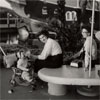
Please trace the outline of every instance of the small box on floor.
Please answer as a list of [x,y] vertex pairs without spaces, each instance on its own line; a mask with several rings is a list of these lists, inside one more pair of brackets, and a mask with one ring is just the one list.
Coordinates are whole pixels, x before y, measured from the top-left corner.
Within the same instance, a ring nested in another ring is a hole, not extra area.
[[95,65],[95,76],[96,78],[100,78],[100,65]]
[[77,60],[73,60],[70,64],[71,67],[76,67],[77,68],[82,67],[82,60],[75,59]]

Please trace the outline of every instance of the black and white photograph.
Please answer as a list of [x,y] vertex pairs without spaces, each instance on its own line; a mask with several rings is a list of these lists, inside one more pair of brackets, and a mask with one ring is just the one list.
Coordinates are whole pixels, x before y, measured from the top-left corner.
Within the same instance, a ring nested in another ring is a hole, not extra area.
[[0,100],[100,100],[100,0],[0,0]]

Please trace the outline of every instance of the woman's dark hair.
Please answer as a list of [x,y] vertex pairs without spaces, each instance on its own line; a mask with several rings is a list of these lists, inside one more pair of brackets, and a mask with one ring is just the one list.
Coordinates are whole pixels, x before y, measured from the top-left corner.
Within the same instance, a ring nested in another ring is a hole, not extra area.
[[19,29],[25,28],[27,32],[28,31],[29,33],[28,27],[24,25],[18,28]]
[[82,29],[86,29],[90,34],[91,32],[91,26],[87,25],[83,25],[82,28]]
[[49,32],[48,31],[43,29],[43,30],[40,31],[37,35],[38,38],[40,35],[45,35],[48,39],[49,35]]

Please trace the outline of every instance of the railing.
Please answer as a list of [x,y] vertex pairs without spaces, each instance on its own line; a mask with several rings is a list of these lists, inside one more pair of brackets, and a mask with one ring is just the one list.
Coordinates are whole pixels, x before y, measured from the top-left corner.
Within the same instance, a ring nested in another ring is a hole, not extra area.
[[0,28],[7,28],[16,27],[17,25],[17,23],[19,19],[17,18],[0,18]]

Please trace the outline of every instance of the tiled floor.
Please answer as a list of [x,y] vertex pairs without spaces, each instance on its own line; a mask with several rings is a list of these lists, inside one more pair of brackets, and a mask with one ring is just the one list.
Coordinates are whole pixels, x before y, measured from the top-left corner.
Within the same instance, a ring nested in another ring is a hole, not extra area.
[[8,90],[12,88],[11,87],[9,83],[9,81],[11,78],[12,74],[12,70],[10,69],[1,68],[0,71],[0,100],[23,100],[21,99],[26,100],[26,99],[29,100],[56,100],[54,99],[59,100],[100,100],[100,96],[96,97],[87,97],[79,95],[76,91],[76,86],[68,86],[68,91],[66,95],[62,96],[53,96],[48,94],[47,89],[47,83],[44,82],[40,80],[39,81],[38,79],[37,88],[35,91],[31,92],[31,88],[30,87],[18,86],[17,86],[13,88],[14,92],[11,94],[8,93]]

